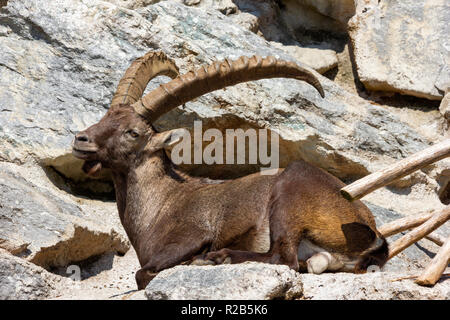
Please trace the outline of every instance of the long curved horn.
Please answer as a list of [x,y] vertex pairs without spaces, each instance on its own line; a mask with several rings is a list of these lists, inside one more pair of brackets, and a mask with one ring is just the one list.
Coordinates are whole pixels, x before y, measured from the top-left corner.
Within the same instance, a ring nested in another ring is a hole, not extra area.
[[120,81],[115,94],[110,105],[123,104],[132,104],[139,100],[142,96],[146,87],[150,80],[159,75],[165,75],[170,77],[173,79],[179,75],[178,68],[173,60],[169,58],[162,52],[149,52],[141,57],[134,60]]
[[263,58],[259,56],[254,56],[250,58],[243,56],[234,61],[225,60],[221,62],[215,62],[208,66],[204,66],[180,76],[173,80],[167,83],[162,85],[149,93],[137,102],[132,105],[137,113],[153,122],[165,113],[178,106],[183,104],[204,94],[238,83],[262,79],[280,77],[293,78],[305,81],[315,87],[323,98],[325,93],[318,79],[308,70],[299,66],[295,63],[277,59],[273,57]]

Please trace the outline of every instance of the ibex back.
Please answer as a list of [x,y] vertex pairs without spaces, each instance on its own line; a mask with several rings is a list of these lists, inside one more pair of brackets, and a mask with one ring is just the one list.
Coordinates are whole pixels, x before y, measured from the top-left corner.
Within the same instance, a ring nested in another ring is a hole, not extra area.
[[[269,57],[242,57],[235,61],[217,62],[180,76],[174,62],[161,53],[151,52],[133,62],[120,82],[109,111],[98,123],[76,135],[72,154],[85,161],[83,171],[94,176],[103,168],[111,168],[120,218],[130,240],[137,253],[141,267],[136,276],[138,288],[142,290],[159,271],[184,262],[201,263],[237,263],[249,260],[288,265],[294,269],[317,273],[340,270],[345,271],[362,272],[370,265],[382,266],[387,261],[387,243],[376,229],[373,215],[361,201],[349,202],[339,195],[339,190],[344,184],[330,174],[303,161],[293,163],[274,175],[252,174],[235,180],[217,181],[192,177],[180,172],[165,154],[164,148],[176,144],[184,132],[180,129],[158,133],[151,124],[163,114],[184,103],[206,93],[242,82],[267,78],[284,77],[303,80],[315,87],[323,98],[325,92],[313,73],[292,63]],[[142,97],[148,82],[157,75],[169,75],[173,80]]]

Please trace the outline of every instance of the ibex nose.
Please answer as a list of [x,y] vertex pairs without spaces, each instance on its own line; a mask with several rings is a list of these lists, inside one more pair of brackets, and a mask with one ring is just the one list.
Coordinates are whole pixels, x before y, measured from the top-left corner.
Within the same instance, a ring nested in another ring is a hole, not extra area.
[[75,140],[77,142],[89,142],[89,139],[86,133],[82,132],[81,132],[77,134],[76,133]]

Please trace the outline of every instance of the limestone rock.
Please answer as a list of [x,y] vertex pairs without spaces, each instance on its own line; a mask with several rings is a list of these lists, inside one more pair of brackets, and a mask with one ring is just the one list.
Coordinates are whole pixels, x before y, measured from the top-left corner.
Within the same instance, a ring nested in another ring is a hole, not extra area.
[[52,269],[52,272],[62,276],[69,276],[73,279],[79,275],[82,281],[72,281],[72,287],[65,290],[55,290],[50,298],[60,300],[146,300],[143,290],[136,291],[135,272],[140,269],[139,262],[133,247],[124,255],[117,255],[112,253],[108,253],[101,256],[90,259],[80,264],[75,263],[79,268],[80,273],[76,274],[69,268],[63,267]]
[[450,32],[448,21],[450,14],[450,4],[446,1],[406,0],[404,1],[379,1],[378,5],[370,7],[369,9],[354,16],[349,23],[349,31],[353,45],[358,75],[361,81],[367,89],[398,92],[403,94],[435,100],[442,100],[443,94],[442,83],[448,83],[450,76],[450,50],[445,40]]
[[326,273],[319,275],[297,273],[286,266],[249,262],[241,264],[210,266],[179,266],[162,271],[150,282],[145,291],[147,298],[151,300],[188,300],[226,299],[228,300],[241,299],[261,300],[274,299],[331,300],[404,300],[431,299],[450,299],[450,280],[444,280],[438,283],[432,288],[427,288],[417,285],[411,279],[396,280],[408,276],[403,273],[377,272],[363,274],[341,273]]
[[338,60],[336,52],[332,50],[328,49],[324,49],[303,47],[296,46],[282,45],[276,42],[270,42],[273,46],[281,49],[289,54],[297,60],[307,65],[319,73],[323,74],[329,70],[335,68],[338,64]]
[[202,1],[200,0],[182,0],[183,4],[190,6],[199,4]]
[[[116,252],[125,253],[129,247],[129,243],[115,219],[116,211],[111,210],[110,215],[114,217],[103,216],[81,207],[78,203],[70,197],[58,193],[57,189],[46,180],[44,173],[36,179],[30,178],[30,171],[35,170],[39,172],[40,168],[23,168],[12,164],[0,163],[0,247],[5,249],[45,268],[62,266],[108,252]],[[29,181],[35,179],[35,183]]]
[[25,242],[22,240],[14,239],[10,237],[8,239],[4,239],[0,238],[0,248],[5,250],[9,252],[14,255],[18,255],[21,254],[26,251],[30,243]]
[[440,113],[444,116],[444,118],[450,121],[450,87],[448,87],[445,92],[445,95],[440,104],[439,109]]
[[[107,0],[105,1],[110,2],[118,6],[120,6],[129,9],[135,9],[157,3],[161,1],[162,0]],[[201,0],[196,0],[199,1]]]
[[256,34],[260,34],[260,27],[259,20],[256,16],[246,12],[242,12],[240,13],[235,15],[231,15],[230,18],[231,18],[233,23],[240,26],[245,29],[250,31]]
[[281,18],[284,24],[293,30],[303,29],[301,30],[325,31],[333,33],[344,34],[346,33],[346,28],[347,20],[354,14],[355,8],[352,0],[335,1],[325,0],[318,1],[310,0],[282,0],[278,2],[282,4],[281,14]]
[[15,300],[19,299],[24,300],[28,300],[43,299],[50,296],[58,283],[64,280],[48,272],[42,268],[37,266],[22,259],[14,256],[2,249],[0,249],[0,300]]
[[338,274],[327,273],[319,275],[307,274],[302,274],[300,276],[303,286],[303,295],[302,299],[321,300],[446,300],[450,299],[450,280],[444,280],[438,283],[432,288],[428,288],[417,285],[412,279],[408,279],[399,281],[391,281],[402,277],[401,273],[374,272],[360,275],[347,273],[336,273]]
[[341,23],[344,27],[350,18],[356,13],[366,10],[371,6],[377,4],[378,0],[343,0],[339,1],[329,0],[280,0],[279,2],[283,5],[289,5],[290,3],[294,3],[305,10],[313,10],[318,13],[326,17],[332,18],[332,19]]
[[226,15],[237,13],[238,9],[238,8],[235,3],[231,0],[182,0],[182,3],[190,6],[195,5],[199,8],[211,8],[217,10],[223,14]]
[[148,285],[145,292],[148,299],[153,300],[223,300],[259,300],[282,299],[293,299],[301,296],[302,288],[299,278],[299,274],[283,265],[276,265],[248,262],[243,264],[210,266],[179,266],[160,272]]
[[344,24],[354,15],[355,11],[355,2],[358,1],[350,0],[337,1],[327,0],[288,0],[284,0],[280,2],[284,3],[294,2],[298,5],[303,7],[310,8],[314,10],[322,15],[329,17]]

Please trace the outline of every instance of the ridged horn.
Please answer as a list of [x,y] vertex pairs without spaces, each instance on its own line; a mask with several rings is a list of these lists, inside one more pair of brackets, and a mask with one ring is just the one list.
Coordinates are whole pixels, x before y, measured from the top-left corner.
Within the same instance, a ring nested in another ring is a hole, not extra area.
[[203,66],[178,77],[162,85],[149,93],[133,105],[136,112],[147,119],[152,122],[159,118],[160,116],[174,108],[200,96],[210,92],[243,82],[277,77],[292,78],[305,81],[317,89],[321,96],[324,97],[324,91],[318,79],[308,70],[299,66],[295,63],[282,60],[278,60],[274,57],[263,58],[259,56],[254,56],[250,58],[243,56],[234,61],[225,60],[221,62],[215,62],[207,66]]
[[111,103],[111,105],[122,104],[132,104],[139,100],[142,96],[148,83],[155,77],[161,75],[165,75],[170,77],[173,79],[179,75],[179,71],[174,61],[166,56],[163,52],[149,52],[141,57],[134,60],[120,81]]

